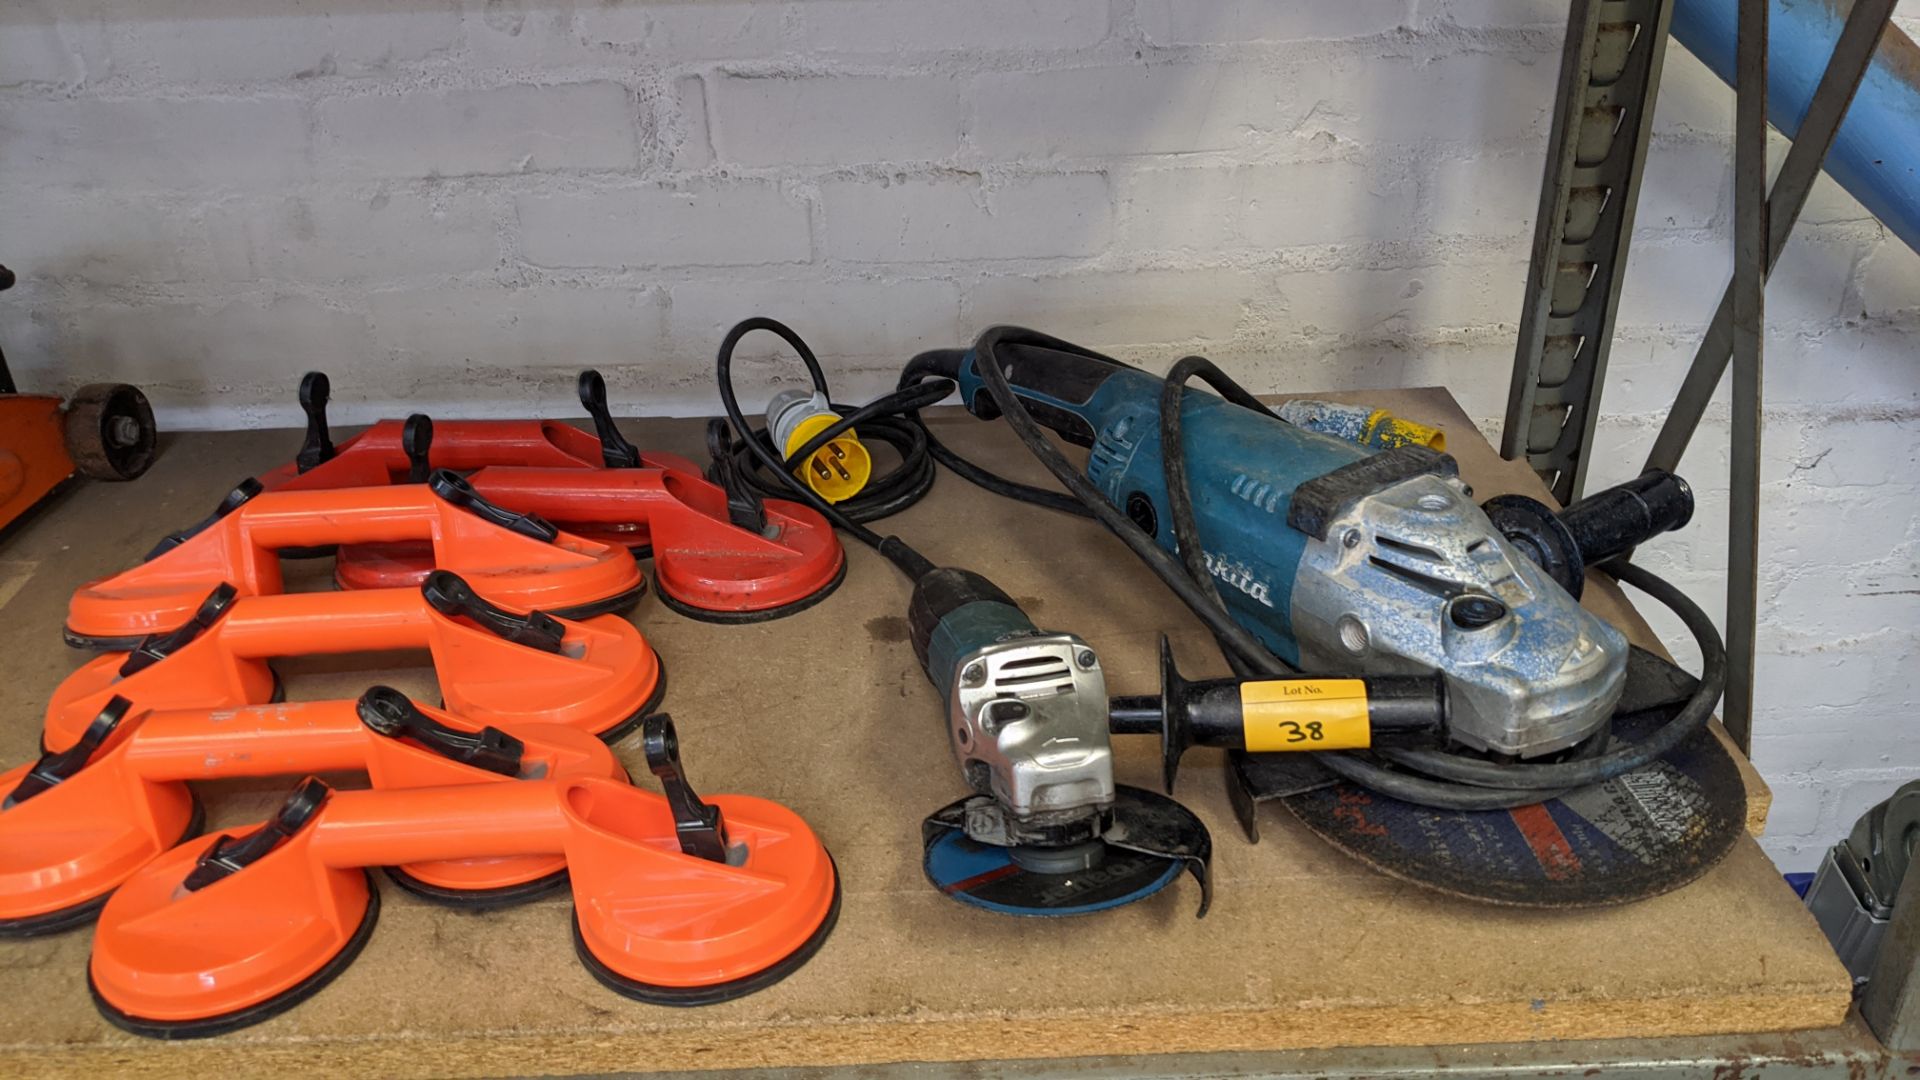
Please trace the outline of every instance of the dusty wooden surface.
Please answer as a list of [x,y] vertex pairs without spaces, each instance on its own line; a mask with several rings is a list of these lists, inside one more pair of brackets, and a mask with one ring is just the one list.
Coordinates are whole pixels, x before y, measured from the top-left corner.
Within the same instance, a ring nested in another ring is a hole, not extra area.
[[[1696,884],[1639,905],[1592,912],[1526,912],[1445,899],[1368,872],[1269,807],[1258,847],[1240,839],[1212,752],[1194,750],[1183,773],[1182,796],[1214,829],[1218,885],[1213,914],[1197,922],[1189,880],[1146,903],[1084,920],[1014,920],[966,908],[936,895],[919,873],[919,819],[962,792],[937,721],[940,707],[906,644],[905,581],[868,550],[853,548],[847,583],[821,606],[777,622],[732,628],[688,621],[649,597],[633,615],[666,660],[689,775],[704,792],[744,791],[784,801],[806,817],[839,859],[846,898],[839,928],[813,962],[774,989],[722,1006],[686,1011],[639,1005],[605,991],[574,961],[564,898],[485,916],[441,910],[387,887],[381,923],[363,956],[329,989],[286,1015],[233,1036],[169,1046],[125,1036],[98,1019],[85,989],[89,931],[0,947],[0,1076],[80,1072],[199,1077],[302,1073],[376,1077],[512,1075],[1699,1034],[1837,1025],[1848,1007],[1848,981],[1815,926],[1750,838]],[[291,458],[295,432],[173,436],[150,476],[133,485],[78,487],[0,542],[0,762],[31,755],[46,694],[83,658],[58,640],[66,599],[79,582],[134,562],[159,533],[201,517],[236,480]],[[1199,627],[1119,545],[1095,526],[992,497],[944,473],[927,501],[887,523],[936,561],[975,567],[1006,587],[1043,626],[1077,631],[1100,650],[1115,694],[1152,691],[1156,633],[1170,630],[1183,667],[1199,675],[1223,670]],[[1524,467],[1499,461],[1443,390],[1349,394],[1441,426],[1477,493],[1539,489]],[[1011,475],[1039,476],[1004,427],[952,416],[939,429],[959,449]],[[260,817],[291,782],[223,786],[208,792],[215,828]],[[375,678],[334,664],[285,665],[293,697],[352,696]],[[639,445],[699,453],[698,422],[627,423]],[[1152,740],[1119,739],[1122,782],[1158,787]],[[1612,588],[1588,590],[1589,604],[1649,644],[1644,627]],[[424,692],[425,673],[384,671],[379,678]],[[622,751],[643,778],[637,746]]]

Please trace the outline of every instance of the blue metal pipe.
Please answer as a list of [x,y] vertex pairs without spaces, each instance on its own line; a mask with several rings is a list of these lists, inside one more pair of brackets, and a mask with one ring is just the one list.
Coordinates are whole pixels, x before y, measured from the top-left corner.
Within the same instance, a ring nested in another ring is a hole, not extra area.
[[[1920,48],[1897,27],[1888,26],[1825,161],[1825,170],[1908,246],[1920,252]],[[1769,121],[1790,138],[1798,131],[1851,5],[1850,0],[1771,0],[1768,81]],[[1730,85],[1734,82],[1738,0],[1675,0],[1670,34]]]

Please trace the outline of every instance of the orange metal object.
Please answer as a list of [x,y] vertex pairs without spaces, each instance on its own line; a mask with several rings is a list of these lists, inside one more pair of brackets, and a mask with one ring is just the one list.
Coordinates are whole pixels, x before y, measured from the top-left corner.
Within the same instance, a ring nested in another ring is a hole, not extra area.
[[685,992],[756,989],[768,973],[784,974],[818,947],[837,912],[838,879],[825,849],[797,814],[772,802],[745,796],[715,796],[738,856],[718,863],[682,853],[665,798],[610,779],[579,779],[333,793],[310,820],[263,857],[195,891],[183,885],[216,838],[188,842],[142,869],[108,900],[95,935],[88,973],[97,1001],[110,1020],[143,1034],[167,1036],[171,1025],[194,1025],[202,1035],[262,1019],[310,992],[365,940],[378,904],[364,867],[495,856],[564,856],[569,870],[581,960],[633,986]]
[[[740,528],[730,522],[725,490],[693,473],[664,468],[612,469],[586,473],[576,469],[495,466],[478,470],[467,479],[483,498],[507,509],[567,522],[599,537],[625,529],[634,521],[645,522],[661,598],[672,607],[699,619],[746,622],[791,612],[830,593],[845,573],[845,554],[832,528],[813,510],[793,502],[767,500],[765,535]],[[419,544],[341,550],[337,575],[346,586],[392,587],[417,581],[433,568],[433,554]]]
[[640,568],[625,548],[598,543],[562,532],[549,541],[516,532],[442,498],[422,483],[387,487],[262,493],[247,500],[175,547],[134,568],[82,585],[69,604],[68,641],[88,646],[129,648],[145,635],[170,631],[185,622],[210,590],[224,581],[235,586],[243,597],[282,592],[280,549],[414,540],[428,564],[410,585],[436,567],[459,573],[481,595],[504,605],[578,618],[631,606],[646,586]]
[[0,526],[6,525],[27,511],[75,473],[75,465],[64,446],[62,400],[56,397],[0,393]]
[[652,705],[663,683],[658,657],[633,625],[614,615],[579,621],[557,620],[565,632],[558,651],[550,652],[511,641],[471,620],[444,614],[427,601],[422,589],[356,591],[242,597],[211,627],[157,662],[123,676],[131,653],[106,653],[84,664],[57,687],[46,710],[43,743],[52,750],[69,748],[116,694],[152,709],[228,708],[269,703],[278,691],[268,658],[417,649],[429,650],[446,708],[472,724],[502,726],[549,721],[615,739],[625,734]]
[[[412,739],[377,732],[362,719],[356,700],[326,701],[128,714],[77,771],[16,803],[15,797],[34,764],[0,773],[0,934],[47,932],[83,923],[110,892],[138,869],[197,830],[198,806],[187,782],[330,772],[363,772],[375,790],[510,782],[515,778],[461,761]],[[520,743],[517,777],[565,780],[586,776],[625,780],[626,771],[604,743],[576,729],[546,723],[493,729]],[[564,859],[552,854],[416,864],[404,867],[407,876],[434,889],[485,895],[548,880],[565,871]],[[426,719],[459,731],[479,731],[455,715],[415,704]]]

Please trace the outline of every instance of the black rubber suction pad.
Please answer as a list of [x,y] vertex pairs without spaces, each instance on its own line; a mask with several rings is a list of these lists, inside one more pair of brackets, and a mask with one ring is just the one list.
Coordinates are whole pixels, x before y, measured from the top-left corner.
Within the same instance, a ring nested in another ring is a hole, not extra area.
[[639,583],[630,589],[604,599],[570,607],[541,609],[557,618],[579,621],[606,614],[625,614],[633,609],[646,594],[648,587],[644,574]]
[[243,1009],[203,1019],[186,1021],[164,1021],[134,1016],[121,1011],[103,999],[89,974],[88,988],[98,1011],[109,1023],[132,1034],[167,1041],[207,1038],[233,1032],[265,1021],[290,1010],[322,990],[350,966],[364,948],[377,923],[381,904],[380,894],[372,872],[367,870],[368,904],[360,924],[338,953],[306,979],[273,998]]
[[831,580],[814,593],[780,606],[754,611],[714,611],[693,606],[674,598],[664,587],[657,590],[658,595],[664,605],[679,614],[698,621],[723,625],[740,625],[773,621],[808,609],[823,601],[835,592],[846,579],[847,562],[843,559],[840,568]]
[[625,997],[651,1004],[675,1007],[693,1007],[723,1003],[757,992],[780,982],[802,966],[817,953],[836,925],[842,898],[841,884],[836,864],[828,854],[834,877],[832,902],[820,925],[809,938],[785,958],[760,971],[729,982],[697,987],[672,987],[650,984],[630,979],[613,971],[592,954],[581,933],[576,912],[571,920],[573,942],[576,954],[583,966],[604,986]]
[[[99,897],[40,915],[14,919],[0,919],[0,939],[23,939],[51,935],[93,923],[112,894],[111,889]],[[191,808],[188,821],[182,833],[172,846],[177,846],[200,835],[205,825],[205,809],[197,794],[190,792]]]
[[114,637],[103,637],[78,634],[69,627],[63,626],[62,635],[63,641],[68,647],[84,650],[106,652],[127,652],[136,647],[145,639],[145,635],[138,635]]
[[436,905],[474,912],[483,912],[513,907],[564,891],[569,886],[569,875],[565,869],[519,884],[487,889],[465,890],[433,885],[409,874],[396,865],[382,868],[388,879],[404,891]]
[[667,692],[668,680],[668,669],[656,651],[654,655],[656,664],[657,678],[654,691],[636,712],[604,731],[597,733],[596,737],[610,746],[616,744],[640,728],[645,718],[657,711]]

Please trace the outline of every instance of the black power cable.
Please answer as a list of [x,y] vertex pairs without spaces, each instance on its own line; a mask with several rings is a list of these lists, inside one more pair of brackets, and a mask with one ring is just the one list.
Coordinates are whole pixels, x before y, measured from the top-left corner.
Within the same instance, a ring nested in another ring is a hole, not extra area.
[[[891,446],[901,463],[890,471],[872,477],[858,494],[835,505],[838,515],[860,524],[898,513],[922,498],[934,481],[934,464],[924,426],[917,421],[917,410],[948,395],[951,386],[906,386],[862,407],[832,406],[842,417],[781,460],[766,429],[748,427],[736,404],[728,412],[736,437],[725,446],[723,466],[745,487],[763,497],[789,498],[796,485],[791,473],[832,440],[855,427],[862,442],[878,442]],[[778,335],[794,349],[807,369],[814,390],[831,399],[825,377],[812,351],[794,331],[773,319],[755,318],[734,327],[721,348],[719,382],[723,400],[733,400],[730,370],[733,349],[746,334],[760,329]]]
[[[826,392],[826,382],[814,354],[798,334],[780,322],[766,317],[753,317],[736,324],[722,340],[716,363],[717,386],[727,418],[738,441],[728,439],[715,456],[714,467],[729,471],[734,481],[759,487],[766,484],[755,472],[762,466],[782,485],[771,493],[794,498],[820,512],[832,524],[883,554],[914,581],[935,569],[932,564],[898,537],[883,536],[863,525],[862,520],[826,501],[792,474],[792,468],[856,423],[861,414],[875,408],[880,402],[852,412],[821,432],[787,461],[776,453],[765,431],[752,428],[740,408],[731,375],[732,356],[740,340],[753,331],[769,331],[787,342],[805,363],[817,391]],[[932,484],[932,469],[923,452],[909,459],[904,452],[902,466],[881,480],[891,485],[895,476],[925,474],[924,482],[898,480],[902,492],[890,492],[888,501],[899,503],[889,514],[915,502]],[[950,388],[916,387],[911,400],[926,399],[915,409],[947,395]],[[931,397],[934,389],[940,389],[939,397]]]
[[[1266,413],[1266,407],[1208,360],[1191,356],[1177,363],[1162,384],[1160,437],[1173,533],[1185,561],[1170,554],[1094,487],[1045,435],[1008,383],[998,349],[1009,346],[1035,346],[1108,361],[1098,352],[1016,326],[991,328],[975,343],[976,368],[995,404],[1021,441],[1067,490],[1065,495],[1008,480],[969,462],[938,442],[920,421],[918,410],[948,396],[958,355],[953,350],[920,354],[906,366],[898,390],[859,409],[835,408],[844,416],[783,462],[764,433],[748,426],[731,382],[731,355],[742,337],[759,329],[777,334],[798,352],[818,391],[827,392],[824,378],[812,352],[794,331],[771,319],[753,317],[733,327],[721,345],[717,363],[718,390],[738,441],[727,446],[723,465],[767,494],[796,496],[857,539],[875,548],[915,581],[934,567],[899,537],[882,536],[861,524],[912,505],[932,486],[932,461],[997,494],[1096,519],[1114,533],[1205,623],[1240,677],[1284,677],[1298,673],[1231,617],[1204,565],[1185,464],[1181,406],[1187,380],[1199,376],[1230,402]],[[1409,750],[1316,753],[1315,759],[1342,778],[1407,802],[1458,810],[1490,810],[1537,803],[1566,790],[1608,780],[1666,755],[1706,723],[1725,685],[1725,650],[1710,619],[1678,589],[1642,568],[1618,561],[1610,567],[1616,577],[1675,611],[1701,646],[1704,668],[1696,691],[1670,721],[1641,743],[1612,747],[1605,729],[1553,763],[1494,763],[1467,754]],[[919,432],[894,444],[903,461],[872,501],[829,504],[792,475],[791,468],[845,430],[859,424],[863,439],[878,421],[892,421]],[[758,475],[763,466],[774,480]]]

